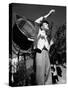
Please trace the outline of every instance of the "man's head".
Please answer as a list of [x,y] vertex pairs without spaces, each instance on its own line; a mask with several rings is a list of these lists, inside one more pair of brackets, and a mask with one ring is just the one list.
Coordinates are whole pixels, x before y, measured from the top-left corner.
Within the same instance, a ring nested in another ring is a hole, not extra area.
[[48,30],[49,30],[49,22],[47,20],[43,19],[40,24],[40,27],[45,30],[45,29]]

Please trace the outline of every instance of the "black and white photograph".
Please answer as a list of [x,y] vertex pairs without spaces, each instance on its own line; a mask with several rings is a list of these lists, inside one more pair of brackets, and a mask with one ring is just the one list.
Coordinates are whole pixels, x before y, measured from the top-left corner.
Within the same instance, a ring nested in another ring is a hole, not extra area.
[[47,85],[51,85],[66,84],[67,79],[66,72],[67,67],[66,54],[66,6],[50,5],[34,4],[16,3],[10,3],[9,6],[9,86],[15,87],[24,86],[30,86]]

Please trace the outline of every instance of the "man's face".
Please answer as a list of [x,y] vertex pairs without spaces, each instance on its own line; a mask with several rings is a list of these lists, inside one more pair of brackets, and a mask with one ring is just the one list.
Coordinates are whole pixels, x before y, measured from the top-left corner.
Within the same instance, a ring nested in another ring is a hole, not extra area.
[[49,28],[47,23],[43,23],[43,29],[47,29],[48,31]]

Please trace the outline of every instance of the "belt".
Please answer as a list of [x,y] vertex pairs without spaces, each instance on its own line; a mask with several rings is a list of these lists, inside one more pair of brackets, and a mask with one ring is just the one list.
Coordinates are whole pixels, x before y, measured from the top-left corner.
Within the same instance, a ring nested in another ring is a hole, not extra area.
[[41,53],[43,51],[41,50],[38,48],[37,49],[36,47],[35,52]]
[[43,50],[49,51],[48,50],[44,45]]
[[38,48],[35,49],[36,52],[41,53],[43,49],[44,50],[48,51],[46,47],[45,47],[41,50]]

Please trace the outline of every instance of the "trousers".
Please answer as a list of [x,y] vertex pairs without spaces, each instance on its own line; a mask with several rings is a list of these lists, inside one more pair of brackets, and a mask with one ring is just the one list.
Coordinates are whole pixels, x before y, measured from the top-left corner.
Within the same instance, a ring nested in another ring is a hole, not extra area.
[[48,51],[43,49],[41,53],[36,52],[36,81],[38,85],[52,84],[52,78],[50,66],[50,63]]

